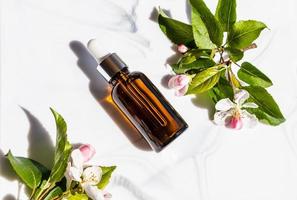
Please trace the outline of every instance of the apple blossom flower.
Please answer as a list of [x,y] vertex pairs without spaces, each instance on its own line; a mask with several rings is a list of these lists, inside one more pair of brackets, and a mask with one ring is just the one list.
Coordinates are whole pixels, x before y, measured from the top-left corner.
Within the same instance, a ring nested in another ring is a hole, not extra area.
[[95,152],[94,148],[90,145],[83,145],[76,149],[71,152],[71,160],[72,161],[68,162],[67,168],[65,174],[67,185],[68,190],[71,186],[71,182],[74,181],[79,182],[81,186],[87,195],[93,200],[108,200],[111,198],[111,194],[103,191],[98,188],[97,186],[100,182],[102,175],[102,171],[100,167],[96,166],[92,166],[84,167],[84,164],[88,161],[94,156]]
[[90,160],[94,155],[96,152],[94,147],[88,144],[85,144],[81,146],[80,145],[79,149],[83,156],[84,162],[86,162]]
[[242,109],[243,108],[257,108],[258,106],[254,103],[250,102],[246,102],[246,101],[249,97],[249,93],[245,90],[240,90],[234,94],[234,102],[233,102],[228,98],[222,99],[216,103],[215,107],[217,111],[214,116],[214,122],[219,125],[224,125],[230,128],[239,130],[240,129],[244,126],[250,127],[251,128],[255,126],[257,124],[258,120],[255,115],[251,114],[246,110]]
[[181,44],[177,46],[177,50],[178,52],[183,54],[187,52],[189,50],[188,47],[187,47],[183,44]]
[[176,96],[182,96],[186,93],[188,88],[188,84],[190,83],[190,77],[186,75],[176,75],[172,77],[171,77],[168,82],[168,86],[170,89],[174,89],[176,90],[175,93]]

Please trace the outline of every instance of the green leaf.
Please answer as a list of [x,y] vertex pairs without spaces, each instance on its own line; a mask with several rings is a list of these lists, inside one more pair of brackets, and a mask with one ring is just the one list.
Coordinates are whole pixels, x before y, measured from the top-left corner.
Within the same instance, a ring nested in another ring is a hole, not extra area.
[[243,58],[244,54],[242,50],[237,49],[229,47],[225,48],[225,49],[229,56],[232,61],[237,62],[241,60]]
[[226,98],[233,99],[234,97],[234,93],[232,87],[229,83],[225,78],[220,78],[219,82],[210,90],[209,89],[208,94],[213,101],[215,103],[216,103],[220,100]]
[[22,157],[14,157],[10,150],[7,155],[6,155],[12,167],[16,173],[20,178],[27,186],[33,190],[35,190],[40,184],[43,174],[44,173],[46,168],[42,165],[34,160]]
[[195,50],[191,50],[182,57],[177,64],[171,65],[174,72],[178,74],[183,74],[187,72],[193,73],[197,73],[204,69],[215,65],[216,64],[213,60],[209,58],[211,51],[207,50],[199,49],[193,49]]
[[187,94],[195,94],[202,93],[210,89],[219,81],[221,73],[225,70],[225,67],[223,67],[220,65],[219,65],[207,69],[197,74],[196,75],[192,80],[190,84],[188,89]]
[[44,199],[45,200],[51,200],[55,199],[63,194],[63,190],[59,187],[56,187],[52,189]]
[[102,171],[102,176],[99,184],[97,185],[99,189],[104,189],[106,187],[110,180],[111,176],[113,172],[116,168],[116,166],[104,167],[106,166],[100,166],[100,167]]
[[176,74],[182,74],[186,73],[190,71],[198,72],[204,69],[214,66],[216,64],[212,59],[208,58],[199,58],[199,59],[194,61],[194,62],[186,64],[182,63],[178,64],[179,65],[174,65],[172,66],[173,70]]
[[192,28],[192,26],[184,23],[177,20],[172,19],[165,15],[165,13],[160,9],[158,18],[158,22],[161,29],[164,34],[174,43],[178,45],[181,44],[183,44],[189,47],[192,47],[194,43],[193,33]]
[[[223,31],[221,26],[217,19],[214,16],[206,5],[203,0],[190,0],[190,2],[192,6],[193,9],[196,10],[198,15],[200,15],[200,17],[206,28],[207,28],[210,40],[219,47],[222,45],[223,39]],[[194,24],[197,22],[191,22]]]
[[89,199],[87,195],[85,194],[78,194],[78,193],[73,195],[71,194],[65,199],[70,200],[88,200]]
[[229,32],[232,26],[236,21],[237,14],[236,13],[236,0],[219,0],[216,10],[216,17],[221,24],[225,32]]
[[267,28],[267,26],[263,23],[258,21],[252,20],[249,20],[245,21],[239,21],[235,23],[230,31],[229,35],[228,33],[227,43],[230,47],[239,49],[243,49],[247,47],[252,44],[255,39],[257,39],[263,29]]
[[53,184],[60,181],[64,176],[69,158],[72,148],[72,146],[67,139],[67,133],[66,135],[67,130],[67,126],[62,116],[51,108],[51,110],[53,114],[55,119],[57,132],[56,137],[56,145],[55,152],[54,163],[49,179],[49,183]]
[[258,119],[264,123],[266,123],[272,125],[278,125],[284,122],[286,120],[285,119],[280,110],[279,107],[271,95],[264,88],[257,86],[248,86],[242,88],[249,92],[250,96],[249,102],[250,101],[256,103],[259,107],[255,109],[247,109],[248,111],[249,112],[256,115]]
[[228,68],[228,76],[231,83],[233,87],[238,88],[242,87],[241,86],[241,84],[237,78],[234,74],[231,68],[232,67]]
[[193,34],[196,46],[199,48],[204,49],[212,49],[216,47],[212,42],[209,37],[208,31],[198,12],[197,13],[196,9],[192,9],[192,20]]
[[244,62],[238,72],[238,77],[243,81],[251,85],[256,86],[260,86],[265,88],[270,86],[272,85],[272,81],[263,73],[261,71],[251,64],[247,62]]

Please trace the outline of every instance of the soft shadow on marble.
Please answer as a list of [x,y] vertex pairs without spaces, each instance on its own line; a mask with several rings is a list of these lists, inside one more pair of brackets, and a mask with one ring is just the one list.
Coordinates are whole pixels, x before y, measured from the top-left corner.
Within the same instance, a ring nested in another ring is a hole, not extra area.
[[8,195],[4,196],[3,200],[17,200],[16,197],[11,194],[6,194]]
[[21,107],[24,112],[26,115],[30,125],[28,136],[29,147],[28,148],[28,157],[39,162],[49,168],[51,168],[52,164],[54,160],[54,150],[55,148],[48,132],[41,123],[30,111],[23,107]]

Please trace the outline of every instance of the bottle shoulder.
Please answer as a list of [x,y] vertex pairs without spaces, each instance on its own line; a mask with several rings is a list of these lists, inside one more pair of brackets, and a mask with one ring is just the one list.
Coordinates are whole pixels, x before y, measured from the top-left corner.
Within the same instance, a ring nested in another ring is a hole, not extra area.
[[128,76],[129,80],[132,81],[130,80],[141,79],[148,79],[146,75],[144,73],[137,71],[133,71],[135,72],[131,72]]
[[130,76],[145,76],[145,74],[139,71],[132,71],[134,72],[130,72],[129,75]]
[[122,74],[112,81],[111,83],[113,86],[113,88],[121,86],[126,86],[131,83],[137,80],[141,80],[143,82],[148,82],[149,80],[147,76],[143,73],[138,71],[134,71],[126,74]]

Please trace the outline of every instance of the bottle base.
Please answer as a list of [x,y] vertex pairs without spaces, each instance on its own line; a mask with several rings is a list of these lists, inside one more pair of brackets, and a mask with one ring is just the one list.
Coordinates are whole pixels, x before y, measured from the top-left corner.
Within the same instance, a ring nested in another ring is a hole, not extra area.
[[187,123],[186,125],[185,125],[173,134],[173,136],[164,143],[162,144],[164,145],[156,147],[152,147],[155,152],[158,153],[165,149],[169,144],[170,144],[185,131],[188,127]]

